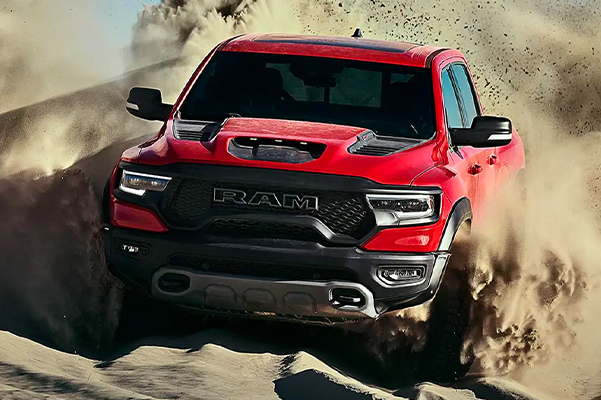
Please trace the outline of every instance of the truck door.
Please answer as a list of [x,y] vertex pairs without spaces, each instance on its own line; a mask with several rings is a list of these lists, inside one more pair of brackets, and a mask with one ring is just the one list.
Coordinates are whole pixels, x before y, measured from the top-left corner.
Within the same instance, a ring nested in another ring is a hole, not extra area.
[[[464,117],[464,127],[471,127],[473,119],[477,116],[482,115],[480,104],[476,94],[475,87],[473,83],[468,69],[465,64],[460,62],[451,64],[452,75],[458,91],[460,103]],[[479,185],[477,197],[478,201],[477,208],[484,207],[489,198],[494,195],[496,184],[496,174],[499,165],[495,147],[489,148],[473,149],[478,151],[477,163],[481,168],[479,174]]]
[[[479,181],[482,170],[480,155],[480,150],[469,146],[461,147],[455,147],[450,141],[449,152],[449,167],[461,176],[466,186],[467,192],[473,208],[479,201]],[[447,66],[442,70],[441,81],[447,129],[458,128],[462,128],[466,126],[466,120],[464,108],[462,106],[462,100],[460,96],[458,86],[453,78],[452,64]],[[474,219],[477,220],[476,214],[478,214],[474,208]]]

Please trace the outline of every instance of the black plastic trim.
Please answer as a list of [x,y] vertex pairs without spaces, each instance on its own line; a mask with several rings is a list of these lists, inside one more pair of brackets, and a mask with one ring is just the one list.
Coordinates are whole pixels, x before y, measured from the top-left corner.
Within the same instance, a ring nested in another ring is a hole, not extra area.
[[221,219],[231,219],[255,222],[290,224],[295,226],[312,228],[325,239],[333,244],[344,245],[355,245],[367,241],[374,236],[381,228],[376,226],[363,237],[358,239],[347,235],[334,233],[322,222],[313,216],[281,215],[254,213],[249,209],[249,213],[213,213],[198,221],[195,225],[187,226],[176,226],[170,223],[163,215],[160,205],[161,192],[148,192],[142,197],[136,196],[122,191],[117,187],[113,193],[117,199],[149,209],[159,216],[164,225],[171,230],[195,232],[209,226],[215,221]]
[[425,67],[427,68],[431,68],[434,58],[440,54],[445,51],[450,50],[449,48],[442,48],[433,52],[429,55],[428,56],[425,63]]
[[[234,259],[268,263],[304,265],[311,267],[338,268],[348,269],[356,274],[358,281],[372,292],[376,300],[388,304],[398,304],[416,297],[425,290],[429,290],[435,261],[439,253],[418,253],[368,252],[355,247],[327,247],[314,243],[279,239],[244,239],[232,240],[225,243],[217,238],[199,238],[194,235],[171,233],[159,234],[107,226],[105,232],[106,255],[111,272],[130,286],[149,293],[151,278],[158,269],[168,265],[172,254],[182,254],[212,258]],[[399,263],[424,267],[426,272],[424,282],[413,286],[394,286],[383,284],[377,276],[377,267],[381,265],[399,265]],[[146,246],[149,250],[147,254],[136,259],[119,251],[118,243],[133,243]]]
[[[256,138],[249,136],[238,136],[229,141],[228,152],[238,158],[249,160],[255,160],[299,164],[316,160],[322,156],[327,146],[321,143],[282,139]],[[262,152],[262,149],[267,150]]]
[[347,152],[350,154],[371,156],[378,157],[387,156],[404,151],[417,146],[428,140],[413,140],[405,138],[397,138],[389,136],[385,137],[379,136],[372,131],[368,130],[357,136],[357,141],[347,148]]
[[207,121],[197,121],[191,120],[173,119],[173,134],[176,139],[186,141],[207,142],[212,140],[219,132],[222,127],[221,122]]
[[[338,235],[333,232],[323,223],[314,217],[308,216],[282,215],[249,213],[250,214],[234,214],[228,213],[226,214],[214,214],[200,221],[197,226],[186,228],[178,227],[179,230],[188,230],[195,231],[207,226],[216,220],[225,219],[242,220],[252,222],[275,223],[280,223],[284,224],[288,223],[295,226],[312,228],[327,240],[333,244],[350,245],[358,244],[358,240],[348,235]],[[370,238],[375,232],[371,231],[367,234]]]
[[462,198],[455,203],[447,220],[445,228],[439,244],[438,251],[450,251],[454,238],[460,227],[464,222],[472,219],[472,210],[470,201],[466,198]]

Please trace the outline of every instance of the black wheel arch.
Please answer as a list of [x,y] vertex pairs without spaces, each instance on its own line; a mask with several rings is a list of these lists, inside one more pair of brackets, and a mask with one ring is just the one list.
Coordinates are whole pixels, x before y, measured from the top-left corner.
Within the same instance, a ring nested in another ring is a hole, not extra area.
[[445,252],[451,251],[450,250],[456,235],[460,228],[465,223],[471,223],[472,218],[473,216],[471,203],[469,199],[464,197],[458,200],[453,206],[448,218],[438,247],[438,251]]

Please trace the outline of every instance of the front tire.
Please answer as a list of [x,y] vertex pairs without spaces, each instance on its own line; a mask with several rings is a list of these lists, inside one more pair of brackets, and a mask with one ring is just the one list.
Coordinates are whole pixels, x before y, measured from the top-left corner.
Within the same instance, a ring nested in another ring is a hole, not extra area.
[[462,359],[464,339],[469,327],[471,298],[465,277],[462,272],[450,270],[446,274],[432,305],[428,338],[417,368],[417,374],[419,378],[437,382],[450,382],[458,380],[466,375],[474,361],[472,356],[468,354],[467,359]]

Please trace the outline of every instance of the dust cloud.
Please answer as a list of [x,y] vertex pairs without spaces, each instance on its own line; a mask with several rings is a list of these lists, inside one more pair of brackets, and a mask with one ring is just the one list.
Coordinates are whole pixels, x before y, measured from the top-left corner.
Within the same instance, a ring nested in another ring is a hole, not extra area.
[[[106,269],[102,241],[98,188],[103,186],[117,155],[106,165],[86,163],[86,175],[77,170],[62,171],[79,160],[94,154],[112,143],[136,135],[147,126],[128,117],[124,107],[128,75],[115,83],[108,79],[124,73],[123,53],[105,40],[101,27],[95,22],[95,3],[62,1],[48,2],[6,0],[0,9],[0,89],[4,95],[0,107],[0,263],[0,329],[9,330],[70,352],[93,352],[110,345],[119,320],[121,287]],[[102,175],[100,182],[92,182],[88,177]]]
[[96,84],[111,77],[122,73],[124,67],[122,50],[115,48],[108,40],[95,15],[95,7],[98,2],[76,2],[65,0],[46,2],[31,0],[3,0],[0,10],[0,91],[5,94],[0,105],[0,113]]
[[87,178],[79,171],[64,171],[48,177],[38,178],[24,173],[15,176],[10,180],[0,180],[0,255],[0,329],[9,330],[70,352],[89,354],[106,349],[111,343],[118,324],[122,292],[115,279],[106,271],[101,233],[101,223],[97,199]]
[[[468,56],[486,113],[510,116],[525,140],[528,167],[523,186],[528,189],[524,198],[519,188],[506,191],[488,202],[489,224],[478,229],[465,245],[471,276],[473,326],[465,341],[466,350],[477,354],[479,361],[474,370],[487,375],[506,373],[531,386],[574,397],[583,395],[583,383],[598,373],[598,334],[594,333],[601,262],[598,195],[601,178],[599,154],[601,115],[601,71],[598,60],[601,38],[598,28],[601,17],[594,2],[541,0],[471,1],[440,2],[433,0],[382,1],[364,0],[292,0],[165,0],[158,6],[147,6],[140,14],[130,53],[129,65],[147,65],[158,61],[181,58],[176,67],[144,77],[143,82],[163,89],[168,101],[172,101],[203,56],[221,40],[240,33],[264,31],[349,35],[359,25],[367,37],[404,40],[458,48]],[[122,86],[108,97],[96,98],[86,109],[52,108],[42,117],[27,116],[23,135],[13,135],[8,151],[1,151],[0,174],[6,176],[30,168],[49,171],[71,165],[75,161],[125,137],[130,126],[122,125],[123,111],[95,118],[90,115],[99,100],[109,110],[118,110],[101,99],[109,99],[121,108]],[[27,36],[28,28],[22,28],[28,45],[2,40],[0,44],[5,60],[0,69],[0,87],[16,96],[1,106],[4,111],[77,88],[77,84],[97,76],[97,67],[85,64],[85,60],[63,54],[55,59],[45,44],[46,36]],[[427,308],[404,311],[397,326],[389,318],[377,337],[386,351],[394,351],[395,337],[409,334],[417,351],[425,339]],[[74,140],[73,121],[80,118],[91,119],[86,140]],[[3,8],[3,38],[15,28],[16,20]],[[57,157],[38,159],[41,150],[56,150]],[[31,148],[32,155],[24,158],[14,155]],[[63,46],[72,55],[77,44]],[[24,9],[26,2],[18,2],[21,12],[29,12]],[[47,66],[36,62],[41,53]]]
[[[182,1],[166,0],[157,6],[146,7],[140,16],[136,29],[132,46],[133,63],[143,63],[160,58],[179,56],[184,59],[175,72],[171,72],[155,82],[163,89],[167,99],[173,101],[204,55],[221,41],[238,34],[261,32],[336,34],[344,35],[352,33],[352,27],[360,21],[354,14],[343,10],[332,2],[314,1],[233,0]],[[323,14],[326,18],[312,18]]]
[[[127,58],[128,50],[117,48],[111,43],[98,20],[96,8],[100,1],[76,2],[61,0],[52,2],[5,0],[0,8],[0,90],[4,95],[0,105],[0,177],[33,169],[44,175],[68,167],[79,159],[93,154],[110,144],[136,134],[149,125],[128,117],[123,105],[129,88],[110,82],[134,66]],[[99,87],[92,94],[85,90],[91,87]]]

